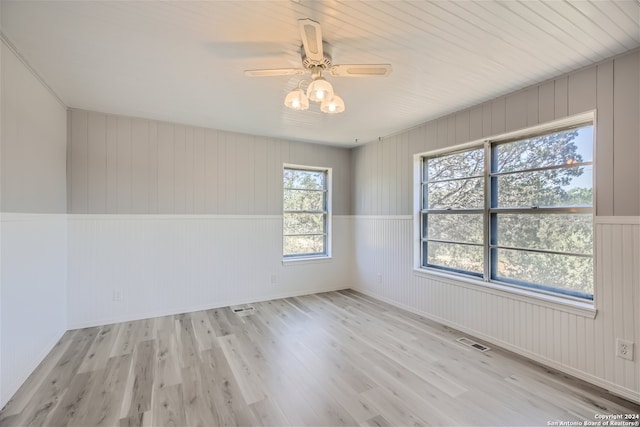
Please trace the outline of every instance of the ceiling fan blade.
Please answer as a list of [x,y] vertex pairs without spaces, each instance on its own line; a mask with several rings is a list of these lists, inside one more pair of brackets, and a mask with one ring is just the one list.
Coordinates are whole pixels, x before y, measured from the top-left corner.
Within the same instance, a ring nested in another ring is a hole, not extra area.
[[374,76],[386,76],[390,74],[392,70],[390,64],[343,64],[339,65],[335,65],[329,68],[330,74],[334,76],[349,76],[353,77]]
[[319,23],[310,19],[300,19],[299,24],[300,32],[304,50],[307,58],[314,64],[321,64],[324,59],[321,28]]
[[298,75],[305,74],[306,70],[299,68],[284,68],[280,69],[268,69],[246,70],[244,72],[245,76],[254,77],[260,77],[281,76]]

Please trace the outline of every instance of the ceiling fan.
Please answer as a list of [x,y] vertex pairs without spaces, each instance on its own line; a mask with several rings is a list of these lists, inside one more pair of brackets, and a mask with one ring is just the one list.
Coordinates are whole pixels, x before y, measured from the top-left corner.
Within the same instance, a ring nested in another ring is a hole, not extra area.
[[347,64],[333,65],[328,44],[322,40],[322,34],[320,24],[310,19],[299,19],[299,26],[302,43],[301,52],[302,68],[287,68],[246,70],[244,75],[253,77],[285,76],[311,74],[311,78],[305,93],[300,86],[307,81],[301,80],[296,88],[287,95],[284,102],[286,106],[295,110],[308,110],[310,100],[321,104],[321,111],[327,113],[339,113],[345,110],[344,101],[334,91],[332,85],[321,76],[324,71],[333,76],[359,77],[386,76],[391,72],[391,64]]

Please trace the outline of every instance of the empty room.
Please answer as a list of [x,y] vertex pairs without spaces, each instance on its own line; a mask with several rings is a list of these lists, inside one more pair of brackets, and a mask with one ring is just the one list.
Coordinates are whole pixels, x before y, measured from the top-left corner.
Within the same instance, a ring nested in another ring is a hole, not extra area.
[[371,1],[297,0],[265,1],[0,1],[0,426],[640,426],[640,0]]

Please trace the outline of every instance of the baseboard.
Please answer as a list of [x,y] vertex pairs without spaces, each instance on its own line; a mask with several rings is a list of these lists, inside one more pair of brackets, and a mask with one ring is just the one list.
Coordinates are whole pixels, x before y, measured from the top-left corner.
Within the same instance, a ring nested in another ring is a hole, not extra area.
[[443,325],[457,330],[473,337],[492,344],[503,349],[510,351],[526,358],[604,389],[610,393],[636,403],[640,404],[640,393],[634,391],[594,376],[590,374],[559,363],[503,341],[458,324],[398,302],[378,295],[365,289],[353,287],[351,289],[399,308],[418,315]]
[[95,321],[78,323],[68,323],[68,329],[73,330],[106,325],[117,323],[128,322],[184,313],[213,309],[237,305],[254,303],[286,298],[320,293],[351,289],[352,287],[348,285],[342,285],[336,287],[289,292],[264,296],[257,298],[252,298],[213,302],[197,306],[179,307],[171,309],[113,317],[113,318],[100,319]]

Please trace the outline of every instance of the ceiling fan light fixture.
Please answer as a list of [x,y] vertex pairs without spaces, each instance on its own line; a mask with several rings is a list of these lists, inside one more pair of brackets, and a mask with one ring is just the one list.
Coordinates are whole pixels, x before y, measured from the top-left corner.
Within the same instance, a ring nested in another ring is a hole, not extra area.
[[332,85],[326,80],[322,77],[318,77],[312,81],[309,85],[307,89],[307,96],[309,100],[320,103],[328,99],[333,99],[334,91]]
[[284,102],[285,106],[291,109],[300,111],[309,109],[309,103],[308,99],[303,90],[299,86],[287,94]]
[[[299,27],[302,44],[301,51],[302,68],[286,68],[245,70],[245,75],[250,77],[273,76],[287,76],[311,74],[311,81],[304,79],[299,82],[297,88],[288,93],[284,101],[285,106],[291,109],[300,111],[309,109],[309,101],[319,103],[321,112],[335,114],[345,111],[345,104],[341,97],[335,95],[333,85],[321,76],[324,71],[334,76],[343,77],[387,76],[391,71],[391,64],[333,64],[332,58],[329,51],[329,45],[323,41],[322,32],[319,22],[309,19],[298,19]],[[301,86],[303,82],[308,85],[304,91]]]
[[334,114],[341,113],[345,111],[345,105],[343,99],[339,96],[334,94],[334,96],[329,100],[325,100],[321,105],[321,111],[330,114]]

